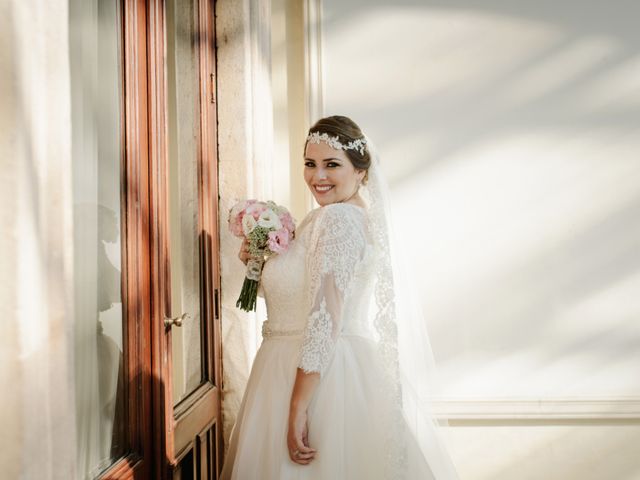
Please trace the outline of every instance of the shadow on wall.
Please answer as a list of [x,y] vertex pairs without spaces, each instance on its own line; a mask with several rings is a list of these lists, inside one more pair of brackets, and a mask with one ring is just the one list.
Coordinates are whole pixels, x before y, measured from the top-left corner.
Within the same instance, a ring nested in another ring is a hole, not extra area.
[[[472,351],[495,363],[495,372],[509,368],[510,354],[518,354],[542,377],[570,357],[606,383],[607,368],[632,357],[640,336],[632,320],[640,310],[631,293],[640,276],[640,199],[633,179],[640,177],[640,104],[637,100],[640,81],[640,37],[636,30],[640,4],[629,0],[608,4],[596,1],[538,2],[414,0],[397,2],[353,0],[346,2],[324,1],[325,83],[328,114],[345,113],[357,120],[382,149],[383,161],[393,157],[392,188],[408,206],[416,198],[425,204],[422,209],[430,252],[416,262],[418,271],[426,272],[425,295],[436,357],[442,362],[453,361]],[[640,384],[627,382],[623,388],[639,393]]]
[[[433,323],[434,349],[440,362],[472,350],[486,352],[499,361],[505,351],[516,351],[534,359],[541,374],[566,355],[590,350],[590,358],[581,362],[596,372],[629,353],[639,334],[632,330],[626,312],[566,343],[554,343],[560,313],[588,309],[587,301],[635,278],[640,273],[640,261],[635,253],[640,242],[640,197],[632,193],[604,206],[601,201],[616,195],[620,180],[640,175],[640,162],[632,160],[634,141],[640,131],[640,105],[634,100],[640,83],[640,41],[635,20],[640,12],[640,6],[631,0],[618,1],[615,6],[599,2],[403,1],[391,5],[385,0],[324,1],[323,27],[328,47],[328,64],[332,63],[332,37],[345,40],[338,55],[350,59],[339,76],[328,67],[326,78],[329,102],[350,115],[384,148],[386,145],[424,148],[412,159],[394,158],[392,189],[400,191],[417,178],[468,167],[481,160],[474,154],[492,147],[520,162],[545,160],[550,164],[567,160],[581,163],[580,155],[618,175],[600,180],[599,186],[607,188],[598,197],[574,190],[590,171],[574,171],[537,188],[518,212],[519,219],[500,217],[500,211],[490,221],[503,222],[497,229],[495,224],[459,228],[459,245],[479,258],[491,254],[481,251],[477,237],[480,230],[493,230],[484,240],[489,243],[501,236],[505,237],[530,217],[530,229],[561,236],[509,258],[498,256],[482,277],[471,280],[474,266],[454,267],[449,279],[441,280],[461,301],[453,312],[446,304],[430,304],[429,317],[444,319]],[[568,206],[555,220],[565,225],[549,227],[547,215],[554,205],[540,206],[545,202],[561,201],[559,193],[579,198],[583,211],[599,204],[581,224]],[[500,185],[506,181],[498,175],[486,188],[503,204],[517,203]],[[237,30],[220,28],[218,48],[240,40]],[[362,93],[335,89],[336,79],[347,77]],[[366,29],[372,20],[387,27],[384,34]],[[414,41],[405,52],[395,51],[399,41]],[[517,45],[521,30],[524,42],[522,50],[503,39],[512,38]],[[267,50],[257,52],[267,68],[270,53]],[[534,137],[508,145],[508,155],[503,152],[511,138]],[[519,180],[523,191],[530,187],[526,173]],[[431,79],[446,70],[446,82]],[[395,20],[417,17],[410,25]],[[477,200],[461,189],[458,195]]]
[[[451,15],[451,29],[457,29],[456,14],[464,15],[468,12],[499,21],[503,19],[517,26],[520,21],[525,25],[540,24],[562,33],[554,36],[555,40],[529,56],[513,58],[498,71],[482,80],[461,76],[440,87],[429,95],[404,96],[402,100],[380,107],[378,101],[349,104],[350,115],[363,122],[379,143],[398,143],[404,138],[422,134],[429,142],[428,160],[402,172],[401,176],[395,177],[395,186],[417,173],[449,162],[458,151],[512,131],[534,131],[538,129],[568,128],[574,131],[581,128],[615,128],[637,132],[640,127],[640,105],[631,103],[624,108],[602,108],[589,112],[577,103],[583,89],[587,95],[591,87],[606,80],[607,75],[618,75],[617,68],[626,68],[629,62],[640,62],[640,41],[635,20],[640,14],[640,5],[630,0],[616,2],[616,8],[602,2],[523,2],[489,1],[485,2],[416,0],[396,2],[391,6],[385,0],[349,0],[333,11],[329,5],[324,20],[324,29],[328,36],[349,29],[355,19],[362,19],[375,12],[406,12],[416,11],[426,19],[432,14],[439,16],[443,11]],[[557,82],[542,95],[537,95],[528,102],[515,104],[504,96],[513,86],[525,82],[529,74],[539,76],[538,67],[547,72],[547,77],[555,75],[553,61],[569,60],[581,43],[606,39],[612,46],[580,66],[580,74]],[[473,47],[483,38],[452,35],[448,41],[438,45],[440,55],[449,56]],[[393,55],[384,55],[381,60],[395,75],[387,78],[402,80],[412,72],[395,68]],[[415,44],[415,63],[431,61],[421,53],[432,54],[426,45]],[[397,38],[393,23],[389,21],[389,29],[384,36],[375,36],[378,42],[384,44],[389,39]],[[491,64],[492,60],[484,56],[474,60],[479,64]],[[640,69],[635,68],[635,80],[628,83],[637,85],[640,80]],[[390,83],[378,94],[383,97],[394,87]],[[505,45],[495,44],[496,56]],[[367,51],[379,51],[375,45],[366,47]],[[437,58],[431,65],[437,69],[441,63]],[[358,60],[353,63],[354,70],[358,69]]]

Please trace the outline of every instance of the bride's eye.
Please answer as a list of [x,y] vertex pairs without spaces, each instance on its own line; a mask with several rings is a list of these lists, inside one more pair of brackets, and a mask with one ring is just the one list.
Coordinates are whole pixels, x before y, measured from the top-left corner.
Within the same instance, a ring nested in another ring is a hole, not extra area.
[[305,167],[315,167],[315,163],[313,162],[308,161],[304,163]]
[[340,166],[340,164],[336,162],[330,162],[326,165],[331,168],[338,167]]

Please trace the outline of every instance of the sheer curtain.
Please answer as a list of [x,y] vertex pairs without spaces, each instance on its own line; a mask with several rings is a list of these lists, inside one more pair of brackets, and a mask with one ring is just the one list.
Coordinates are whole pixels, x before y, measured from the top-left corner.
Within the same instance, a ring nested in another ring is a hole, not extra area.
[[5,479],[71,479],[75,477],[75,447],[72,332],[72,251],[70,179],[71,173],[67,1],[61,0],[39,1],[15,0],[0,2],[0,218],[2,228],[0,239],[0,376],[0,471]]
[[95,477],[123,453],[122,324],[122,309],[120,287],[120,160],[121,150],[120,127],[121,81],[121,14],[118,1],[90,0],[72,0],[69,5],[71,78],[74,253],[74,297],[75,325],[74,329],[77,441],[77,478],[88,479]]

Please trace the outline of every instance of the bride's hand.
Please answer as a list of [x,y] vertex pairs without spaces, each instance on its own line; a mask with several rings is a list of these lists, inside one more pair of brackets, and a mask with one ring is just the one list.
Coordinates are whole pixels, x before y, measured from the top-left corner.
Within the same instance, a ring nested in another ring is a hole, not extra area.
[[293,462],[304,465],[309,463],[314,459],[316,450],[308,446],[308,438],[307,415],[306,411],[302,412],[295,412],[291,411],[289,417],[289,423],[287,439],[287,443],[290,457]]
[[246,265],[251,256],[249,253],[249,243],[246,237],[245,237],[241,246],[238,256],[241,261]]

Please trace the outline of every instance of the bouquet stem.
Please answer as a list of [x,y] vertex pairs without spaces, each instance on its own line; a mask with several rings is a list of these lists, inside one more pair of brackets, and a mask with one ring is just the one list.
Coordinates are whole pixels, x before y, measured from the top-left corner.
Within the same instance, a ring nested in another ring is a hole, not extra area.
[[264,258],[251,258],[247,264],[247,271],[239,297],[237,301],[236,306],[247,312],[256,310],[256,305],[257,295],[261,273],[264,262]]

